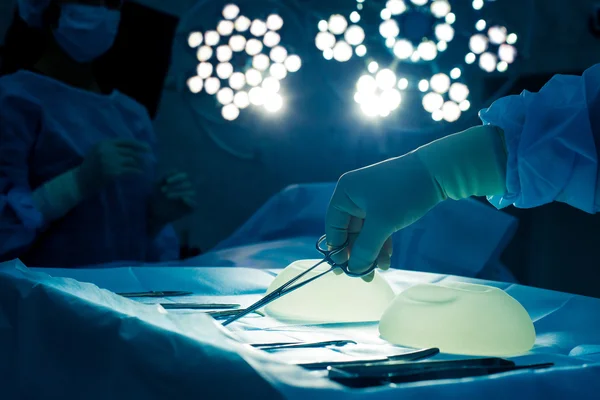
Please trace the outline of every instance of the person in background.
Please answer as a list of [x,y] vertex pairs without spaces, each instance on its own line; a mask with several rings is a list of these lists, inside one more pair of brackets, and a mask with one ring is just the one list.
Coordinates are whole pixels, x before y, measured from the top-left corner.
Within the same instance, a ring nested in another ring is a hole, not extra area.
[[5,260],[19,257],[27,266],[46,267],[74,267],[122,261],[152,262],[178,259],[178,241],[170,223],[192,212],[196,204],[192,185],[186,173],[174,172],[157,180],[155,156],[156,140],[148,113],[139,103],[117,91],[104,92],[99,86],[94,74],[93,61],[111,49],[118,31],[121,1],[116,0],[18,0],[18,15],[44,39],[42,54],[16,72],[0,78],[0,259]]
[[[344,174],[339,180],[329,205],[326,218],[326,232],[328,245],[338,247],[349,241],[348,251],[340,255],[336,262],[348,262],[350,271],[365,271],[375,261],[383,269],[389,268],[392,248],[390,238],[393,233],[417,221],[440,202],[449,199],[459,200],[472,196],[485,196],[497,209],[512,205],[522,208],[530,208],[556,201],[565,203],[591,214],[600,211],[598,152],[600,145],[600,64],[587,69],[582,76],[555,75],[538,93],[524,92],[520,95],[502,98],[478,114],[484,124],[437,140],[400,157],[394,158]],[[363,278],[368,281],[372,279],[372,275]]]

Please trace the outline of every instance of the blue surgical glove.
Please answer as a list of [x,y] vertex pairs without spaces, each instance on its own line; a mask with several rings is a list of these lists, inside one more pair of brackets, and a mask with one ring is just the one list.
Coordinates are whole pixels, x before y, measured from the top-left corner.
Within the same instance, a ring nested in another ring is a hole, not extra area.
[[149,207],[149,230],[151,235],[158,233],[164,226],[181,218],[191,213],[196,208],[196,203],[195,199],[196,193],[186,173],[174,172],[164,177],[157,183],[155,191],[150,200]]
[[[376,261],[382,269],[389,268],[392,248],[390,238],[393,233],[417,221],[440,202],[447,198],[460,199],[471,197],[505,193],[506,155],[501,130],[491,126],[479,126],[435,141],[401,157],[391,159],[344,174],[339,180],[329,205],[326,218],[326,231],[328,246],[339,247],[348,241],[347,251],[339,255],[334,261],[340,263],[348,261],[351,272],[359,273],[366,270]],[[373,274],[362,279],[371,281]]]

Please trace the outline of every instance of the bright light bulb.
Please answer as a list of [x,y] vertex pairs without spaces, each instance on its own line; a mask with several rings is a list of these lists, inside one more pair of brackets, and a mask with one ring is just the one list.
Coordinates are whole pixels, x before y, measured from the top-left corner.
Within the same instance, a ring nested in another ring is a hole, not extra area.
[[264,103],[264,108],[269,112],[273,113],[278,111],[282,108],[283,104],[283,100],[281,96],[277,93],[270,93],[266,95]]
[[233,104],[228,104],[223,107],[221,111],[222,115],[225,120],[232,121],[238,118],[240,113],[239,109]]
[[263,36],[267,31],[267,26],[265,22],[261,20],[257,19],[255,19],[252,23],[250,27],[250,33],[255,36],[258,37]]
[[281,86],[280,81],[276,78],[275,78],[271,76],[265,78],[262,83],[262,87],[265,91],[275,93],[279,91]]
[[451,101],[446,101],[448,102],[445,102],[442,108],[443,115],[443,119],[447,121],[448,122],[453,122],[457,121],[460,117],[461,113],[459,106],[455,103]]
[[505,27],[499,26],[492,26],[488,31],[488,35],[490,42],[494,44],[499,45],[505,42],[507,38],[507,31]]
[[362,75],[357,82],[356,86],[357,92],[362,93],[374,93],[377,89],[377,84],[375,78],[370,75]]
[[397,82],[397,78],[395,74],[392,70],[388,69],[381,69],[376,75],[375,79],[378,87],[383,90],[387,90],[393,88]]
[[508,64],[510,64],[514,62],[517,54],[516,48],[508,44],[503,44],[499,46],[498,55],[500,59]]
[[222,104],[225,105],[229,104],[233,102],[234,94],[233,90],[229,87],[225,87],[220,89],[217,93],[217,101]]
[[268,69],[270,65],[270,60],[268,56],[264,54],[258,54],[253,57],[252,66],[256,69],[260,71],[264,71]]
[[379,68],[379,66],[377,62],[373,61],[369,63],[368,67],[368,71],[371,73],[376,73]]
[[203,62],[197,65],[197,75],[202,78],[205,79],[211,76],[211,75],[213,71],[213,65],[207,62]]
[[280,42],[280,36],[277,32],[269,31],[264,35],[263,42],[267,47],[273,47],[279,44]]
[[205,41],[206,45],[211,46],[215,46],[219,43],[220,39],[220,35],[217,31],[211,30],[212,31],[207,31],[204,36]]
[[513,33],[512,33],[508,35],[506,41],[509,44],[515,44],[517,41],[517,35]]
[[427,4],[428,0],[411,0],[412,3],[418,6],[422,6],[426,4]]
[[244,50],[246,45],[246,40],[244,36],[240,35],[235,35],[230,38],[229,43],[230,48],[235,52],[240,52]]
[[468,64],[472,64],[474,63],[476,59],[476,55],[473,53],[468,53],[465,57],[465,62]]
[[355,48],[355,52],[358,57],[362,57],[366,55],[367,51],[367,50],[366,46],[362,44]]
[[360,104],[361,109],[366,116],[370,117],[374,117],[378,116],[381,109],[380,101],[379,97],[375,95],[371,95],[362,100]]
[[388,37],[385,41],[386,48],[387,47],[392,49],[395,44],[396,40],[394,37]]
[[235,19],[239,14],[240,10],[238,6],[234,4],[227,4],[223,9],[222,13],[223,17],[229,20]]
[[435,34],[438,40],[449,42],[453,40],[455,34],[454,29],[451,25],[447,24],[438,24],[435,28]]
[[469,110],[470,106],[470,102],[467,100],[463,100],[459,105],[460,110],[464,112],[468,110]]
[[203,40],[203,36],[201,32],[193,32],[189,34],[188,39],[188,43],[189,47],[194,48],[195,48],[201,45]]
[[449,13],[445,18],[446,23],[451,24],[452,24],[456,21],[456,17],[454,13]]
[[217,48],[216,52],[217,60],[220,62],[227,62],[231,60],[233,53],[232,48],[227,45],[222,45]]
[[390,11],[392,15],[398,15],[404,13],[406,10],[406,6],[403,0],[388,0],[386,3],[386,8]]
[[301,67],[302,63],[300,57],[297,55],[291,55],[286,58],[284,65],[288,71],[293,73],[298,71]]
[[381,19],[385,21],[390,19],[392,16],[392,14],[390,10],[386,8],[380,12],[380,15]]
[[444,103],[443,97],[439,93],[430,92],[425,95],[422,100],[422,104],[424,108],[427,112],[432,113],[437,110],[441,109]]
[[446,50],[448,46],[446,41],[439,41],[437,44],[437,48],[439,52],[442,52]]
[[363,43],[365,37],[365,33],[361,26],[355,25],[351,25],[346,31],[344,37],[347,42],[351,45],[357,46]]
[[402,60],[409,59],[412,54],[414,50],[412,43],[410,41],[403,39],[401,39],[396,42],[394,46],[393,51],[396,57]]
[[408,81],[406,78],[400,78],[398,82],[398,89],[403,90],[407,89],[408,87],[409,82]]
[[235,27],[236,31],[240,32],[244,32],[248,30],[250,28],[251,24],[251,23],[250,19],[244,16],[241,16],[236,19],[235,23]]
[[350,16],[350,21],[353,23],[358,23],[360,20],[360,15],[357,11],[353,11]]
[[203,86],[203,79],[199,76],[192,76],[194,77],[190,77],[187,81],[187,85],[191,93],[198,93],[202,90]]
[[260,87],[255,87],[249,90],[249,97],[250,103],[256,106],[260,106],[265,103],[264,102],[265,98],[264,90]]
[[245,76],[243,73],[239,72],[235,72],[230,76],[229,81],[229,85],[232,89],[236,90],[240,90],[241,89],[245,86],[246,82]]
[[263,78],[261,73],[257,70],[252,68],[247,70],[245,76],[247,84],[251,86],[257,86],[261,83]]
[[276,14],[273,14],[269,15],[266,22],[267,26],[268,29],[272,31],[276,31],[282,28],[284,22],[282,18],[278,15]]
[[447,1],[443,0],[435,0],[431,5],[430,9],[432,14],[437,18],[442,18],[446,16],[451,11],[451,7],[449,3]]
[[211,78],[206,79],[204,84],[204,88],[206,92],[210,95],[213,95],[217,93],[217,92],[220,88],[220,81],[218,78],[214,77],[209,77]]
[[476,25],[475,26],[478,31],[482,31],[486,28],[487,24],[485,20],[481,19],[476,23]]
[[333,50],[334,49],[328,48],[323,51],[323,57],[327,60],[329,60],[333,59]]
[[351,59],[353,52],[352,48],[347,42],[343,41],[338,41],[335,45],[333,49],[333,55],[334,59],[340,62],[345,62]]
[[227,62],[226,63],[222,63],[218,64],[216,68],[216,72],[218,77],[224,80],[230,78],[233,73],[233,67],[231,63]]
[[411,61],[416,63],[417,62],[421,59],[419,54],[416,50],[411,56]]
[[256,55],[262,51],[263,47],[263,45],[261,41],[257,39],[251,38],[253,39],[249,39],[246,43],[245,49],[247,54],[251,56],[252,56]]
[[450,75],[452,79],[456,79],[460,78],[462,72],[461,72],[460,68],[456,67],[457,68],[452,69],[450,73]]
[[275,62],[279,63],[283,63],[287,57],[287,50],[283,47],[281,46],[277,46],[270,50],[270,58]]
[[348,23],[345,18],[345,17],[339,14],[335,14],[330,17],[328,24],[328,28],[330,32],[336,35],[340,35],[343,34],[346,29],[348,25]]
[[269,71],[271,76],[277,79],[282,80],[287,76],[287,70],[284,64],[279,63],[275,63],[270,66],[270,67]]
[[451,83],[450,79],[447,75],[442,73],[438,73],[433,76],[430,81],[430,86],[432,90],[441,94],[446,93],[449,89]]
[[508,63],[504,61],[500,61],[497,65],[497,68],[498,72],[506,72],[508,68]]
[[419,82],[418,87],[421,92],[426,92],[429,88],[429,82],[426,80],[424,79]]
[[437,122],[442,121],[443,119],[443,113],[441,109],[439,110],[435,110],[432,114],[432,119]]
[[472,5],[473,9],[478,10],[479,10],[483,7],[484,3],[484,1],[482,0],[473,0]]
[[315,42],[316,46],[319,50],[323,51],[327,49],[331,49],[335,46],[336,40],[335,36],[329,32],[320,32],[316,35]]
[[469,94],[469,90],[468,88],[465,84],[458,82],[452,84],[449,91],[449,98],[457,103],[459,103],[467,99],[467,98]]
[[232,21],[226,20],[221,20],[217,26],[217,31],[220,35],[224,36],[228,36],[231,35],[234,29],[234,24]]
[[497,59],[496,55],[488,52],[481,54],[479,61],[479,65],[481,69],[489,73],[493,72],[496,69],[497,65]]
[[240,91],[235,94],[233,102],[239,109],[244,109],[248,107],[250,103],[249,97],[248,93],[244,91]]
[[318,24],[318,28],[320,32],[324,32],[328,30],[328,25],[327,21],[323,20],[320,20]]
[[198,49],[197,53],[197,57],[198,61],[203,62],[207,61],[212,57],[213,53],[213,51],[211,47],[207,46],[202,46]]
[[430,61],[436,58],[437,54],[437,48],[434,42],[430,41],[426,41],[428,42],[424,42],[420,43],[417,49],[419,55],[422,59],[426,61]]
[[396,89],[392,89],[394,88],[383,91],[380,97],[382,102],[385,106],[391,110],[395,110],[400,106],[402,98],[401,93]]
[[382,36],[383,37],[387,39],[388,38],[394,38],[398,36],[400,32],[400,30],[398,24],[395,20],[391,19],[381,23],[379,27],[379,31]]
[[469,41],[469,47],[472,52],[476,54],[480,54],[486,51],[488,47],[488,41],[487,37],[481,34],[476,34],[471,37]]
[[362,93],[358,92],[357,91],[354,95],[354,101],[359,104],[361,104],[362,103],[364,99],[364,95]]

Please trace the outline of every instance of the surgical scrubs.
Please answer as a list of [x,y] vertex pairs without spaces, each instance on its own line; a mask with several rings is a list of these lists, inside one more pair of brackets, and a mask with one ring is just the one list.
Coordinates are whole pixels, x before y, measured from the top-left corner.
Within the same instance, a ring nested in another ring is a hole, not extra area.
[[37,187],[81,163],[92,147],[106,139],[135,139],[146,142],[155,150],[156,142],[150,119],[145,109],[132,99],[116,91],[107,96],[79,89],[50,78],[28,71],[21,71],[0,78],[0,259],[18,258],[30,266],[72,267],[119,261],[162,261],[177,258],[178,245],[173,228],[169,226],[153,239],[147,233],[147,202],[155,181],[155,158],[148,155],[144,174],[118,179],[96,195],[87,198],[61,219],[47,223],[33,204],[31,194]]

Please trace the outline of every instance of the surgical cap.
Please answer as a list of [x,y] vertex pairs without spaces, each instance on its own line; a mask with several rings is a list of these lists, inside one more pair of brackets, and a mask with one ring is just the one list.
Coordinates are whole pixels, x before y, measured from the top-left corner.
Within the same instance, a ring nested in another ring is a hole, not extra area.
[[43,25],[43,15],[52,0],[18,0],[18,11],[20,16],[30,27],[37,28],[41,28]]

